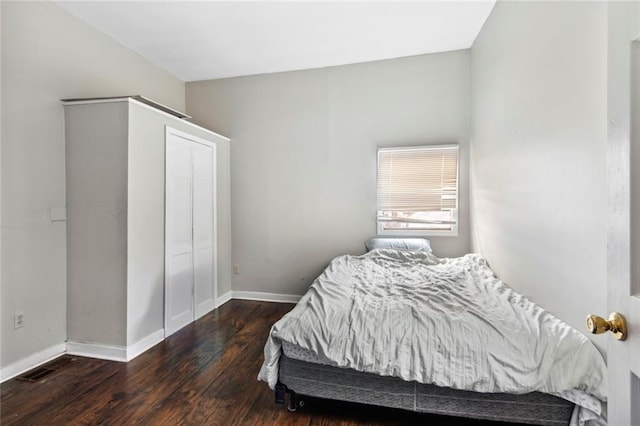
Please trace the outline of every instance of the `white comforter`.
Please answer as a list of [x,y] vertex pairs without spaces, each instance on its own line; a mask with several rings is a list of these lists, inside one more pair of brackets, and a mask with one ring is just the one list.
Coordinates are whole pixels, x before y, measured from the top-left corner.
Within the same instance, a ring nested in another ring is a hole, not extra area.
[[581,423],[600,414],[601,404],[606,398],[606,368],[602,356],[585,336],[515,292],[495,277],[483,258],[477,255],[467,255],[460,258],[440,259],[429,253],[389,250],[375,250],[361,256],[341,256],[334,259],[293,310],[273,326],[264,351],[265,360],[258,377],[273,388],[277,381],[281,342],[285,341],[313,352],[326,364],[452,388],[482,392],[523,393],[537,391],[555,394],[573,401],[584,409],[574,412],[574,421]]

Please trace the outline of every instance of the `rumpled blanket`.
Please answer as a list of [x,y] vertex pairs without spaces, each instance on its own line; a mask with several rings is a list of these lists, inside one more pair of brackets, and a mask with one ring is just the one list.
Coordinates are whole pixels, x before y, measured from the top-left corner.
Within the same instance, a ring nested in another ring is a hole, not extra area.
[[457,389],[485,392],[524,393],[536,391],[554,394],[578,404],[572,423],[581,424],[600,415],[602,402],[606,400],[606,365],[600,353],[584,335],[517,293],[496,278],[484,259],[477,254],[441,259],[428,252],[379,249],[360,256],[343,255],[335,258],[294,308],[273,326],[264,350],[265,360],[258,377],[273,389],[278,379],[278,364],[283,340],[315,353],[324,364]]

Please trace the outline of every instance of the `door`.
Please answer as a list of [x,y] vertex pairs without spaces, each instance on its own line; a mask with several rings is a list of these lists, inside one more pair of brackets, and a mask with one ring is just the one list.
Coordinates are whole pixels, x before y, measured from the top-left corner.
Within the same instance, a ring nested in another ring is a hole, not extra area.
[[212,143],[167,127],[166,138],[165,256],[165,337],[170,335],[213,309],[215,305],[216,284],[215,237],[215,147]]
[[192,149],[193,203],[193,245],[194,267],[194,286],[195,320],[214,309],[215,267],[214,261],[215,257],[214,236],[215,212],[213,207],[215,202],[214,167],[214,147],[195,142],[190,145]]
[[638,36],[640,12],[637,2],[610,2],[608,18],[609,37],[608,82],[608,231],[607,244],[608,306],[609,312],[618,312],[626,318],[629,336],[623,341],[614,339],[612,335],[607,336],[608,342],[607,360],[609,381],[608,402],[608,424],[614,426],[640,425],[640,41],[631,41]]
[[174,135],[168,135],[166,143],[166,167],[165,230],[165,336],[170,335],[194,320],[193,293],[193,275],[192,206],[191,147],[189,141]]

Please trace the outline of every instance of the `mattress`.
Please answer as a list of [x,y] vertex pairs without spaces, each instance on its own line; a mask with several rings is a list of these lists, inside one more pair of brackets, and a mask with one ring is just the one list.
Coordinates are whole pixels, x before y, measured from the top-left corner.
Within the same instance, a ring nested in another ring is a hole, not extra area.
[[283,340],[282,345],[282,351],[288,358],[311,363],[320,364],[328,364],[327,360],[322,359],[321,357],[312,351],[301,347],[292,343]]
[[538,392],[521,395],[464,391],[407,381],[392,377],[387,377],[293,359],[283,354],[280,360],[279,381],[292,390],[302,395],[397,408],[419,412],[497,421],[544,425],[568,425],[571,419],[574,404],[558,397]]
[[440,259],[429,253],[394,250],[374,250],[362,256],[341,256],[335,259],[304,295],[296,307],[273,326],[265,347],[265,360],[258,377],[273,388],[278,380],[282,347],[294,357],[319,364],[446,388],[492,394],[524,394],[539,392],[562,397],[582,407],[575,420],[577,424],[599,415],[606,390],[606,367],[601,355],[586,337],[505,285],[492,272],[484,259],[477,255],[467,255],[460,258]]

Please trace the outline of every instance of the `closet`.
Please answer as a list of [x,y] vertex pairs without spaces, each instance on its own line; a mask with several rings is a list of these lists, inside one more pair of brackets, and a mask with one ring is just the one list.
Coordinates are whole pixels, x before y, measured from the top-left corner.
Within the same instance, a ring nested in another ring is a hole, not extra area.
[[66,142],[67,250],[67,293],[68,353],[126,361],[159,342],[174,331],[215,308],[218,291],[216,285],[222,281],[227,289],[230,275],[229,177],[229,139],[186,121],[184,115],[142,97],[70,100],[64,101]]
[[171,128],[167,128],[166,137],[166,206],[165,313],[165,336],[169,335],[213,309],[214,305],[215,271],[215,186],[214,181],[215,145],[208,141]]

